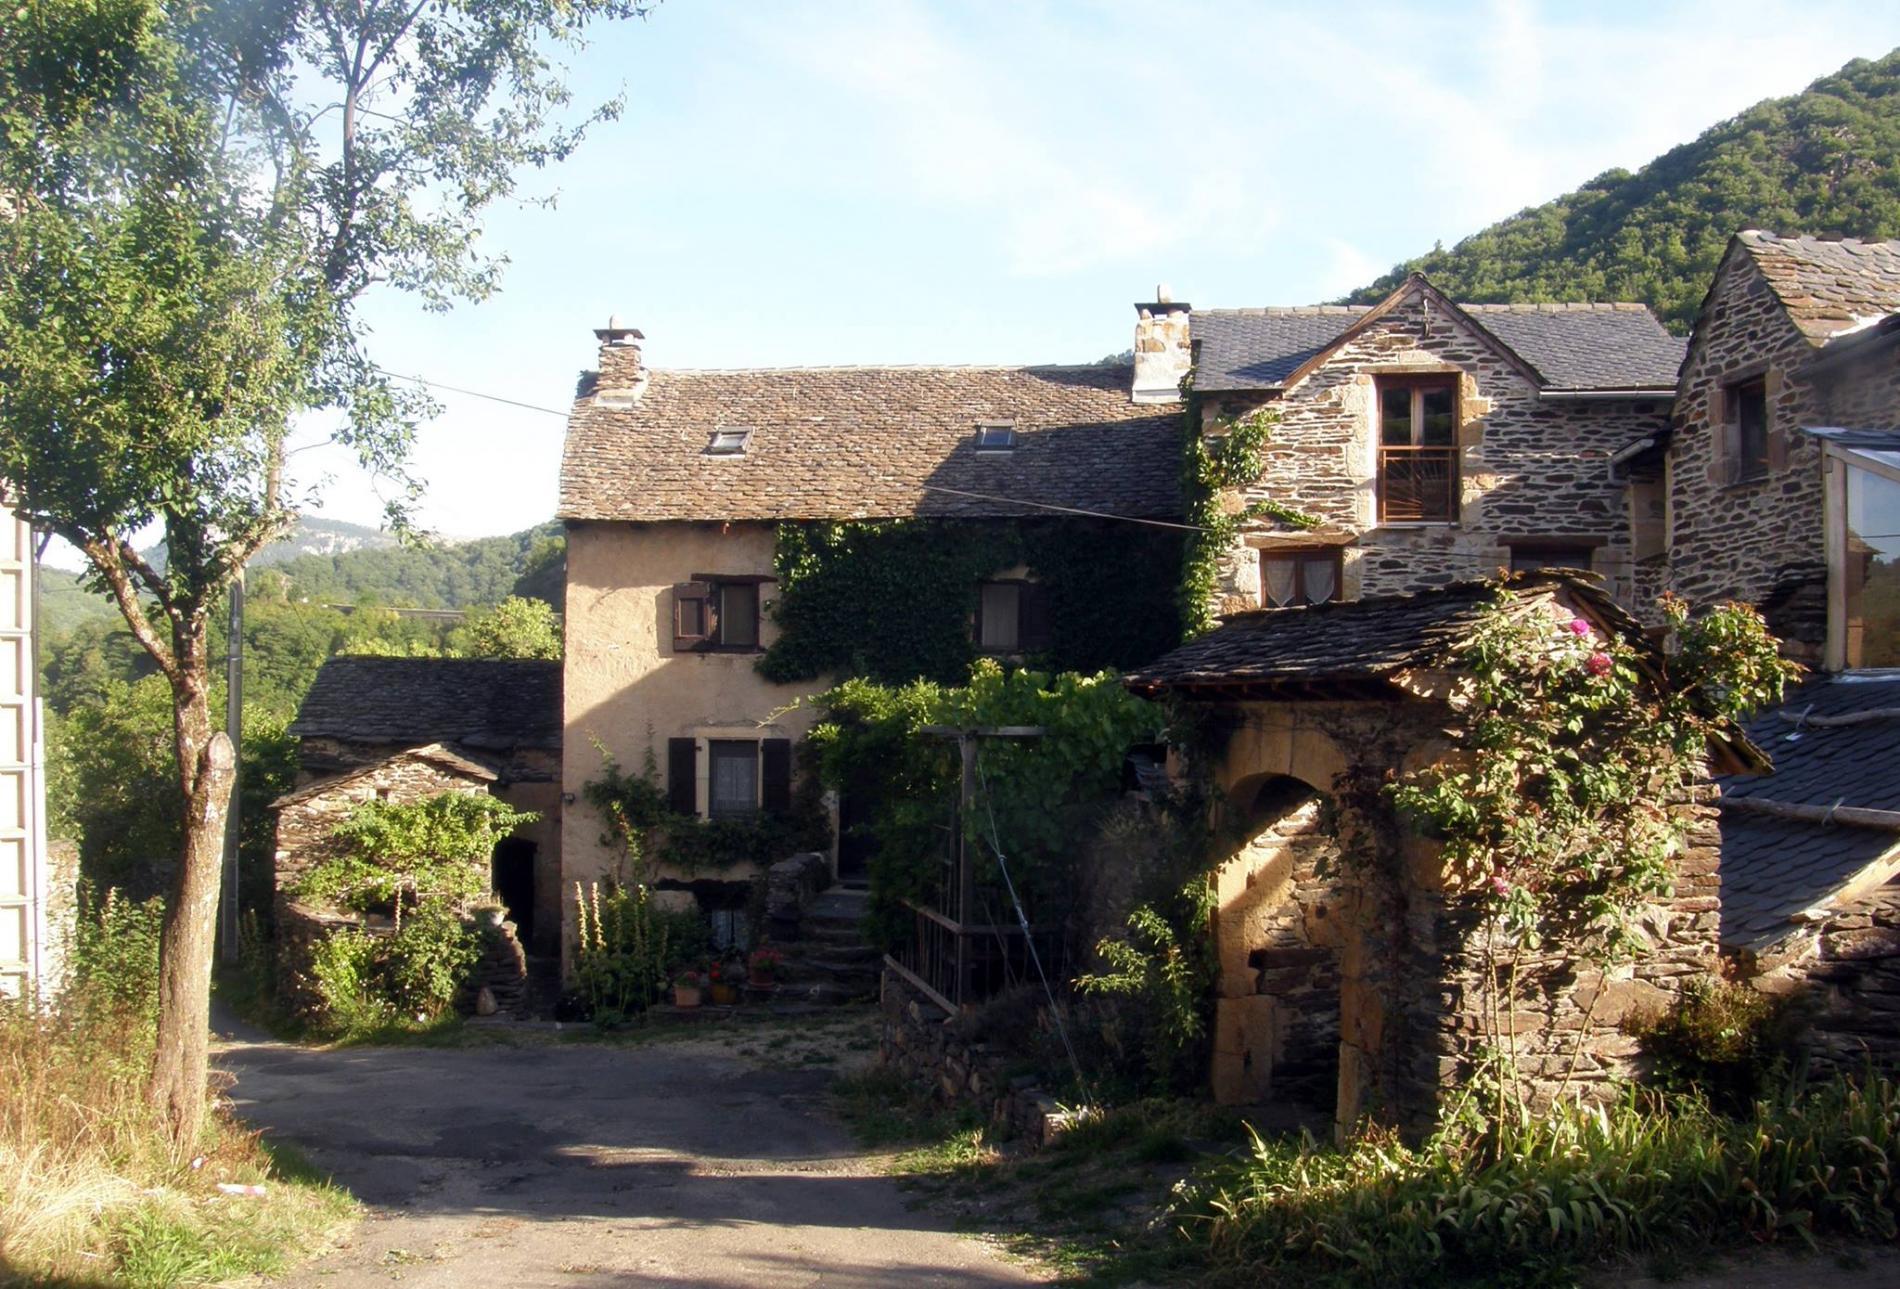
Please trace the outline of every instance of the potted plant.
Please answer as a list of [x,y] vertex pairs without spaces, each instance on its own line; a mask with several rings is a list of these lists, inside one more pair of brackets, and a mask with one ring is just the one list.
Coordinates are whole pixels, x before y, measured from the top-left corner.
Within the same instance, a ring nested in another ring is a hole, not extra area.
[[782,972],[783,955],[777,950],[765,944],[753,951],[748,961],[747,995],[755,1001],[769,1001],[777,990]]
[[730,1005],[738,1002],[740,986],[744,983],[743,969],[734,959],[721,962],[715,962],[711,965],[709,973],[711,1000],[715,1005]]
[[701,977],[697,971],[688,968],[674,977],[673,984],[674,1005],[683,1008],[691,1008],[700,1006],[702,1001]]

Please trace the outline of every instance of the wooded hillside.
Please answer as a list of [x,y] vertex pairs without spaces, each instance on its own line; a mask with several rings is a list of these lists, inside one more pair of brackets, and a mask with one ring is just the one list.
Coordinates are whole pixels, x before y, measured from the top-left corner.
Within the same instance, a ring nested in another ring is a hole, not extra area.
[[1634,300],[1650,304],[1674,331],[1687,331],[1729,236],[1741,229],[1878,239],[1900,237],[1900,50],[1876,60],[1857,60],[1793,97],[1764,101],[1635,171],[1610,170],[1571,193],[1503,220],[1446,249],[1439,248],[1407,262],[1347,298],[1352,303],[1375,303],[1413,271],[1422,271],[1457,300],[1475,302]]

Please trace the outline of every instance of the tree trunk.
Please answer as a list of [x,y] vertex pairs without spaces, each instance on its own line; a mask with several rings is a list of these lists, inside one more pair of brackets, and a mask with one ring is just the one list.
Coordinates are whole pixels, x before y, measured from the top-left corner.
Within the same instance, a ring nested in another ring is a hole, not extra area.
[[208,672],[203,628],[176,630],[178,669],[173,678],[176,744],[185,811],[182,857],[168,905],[160,946],[158,1021],[150,1097],[168,1127],[174,1148],[182,1157],[196,1145],[203,1125],[207,1090],[210,984],[226,818],[235,776],[235,758],[229,738],[221,729],[214,732],[210,718]]

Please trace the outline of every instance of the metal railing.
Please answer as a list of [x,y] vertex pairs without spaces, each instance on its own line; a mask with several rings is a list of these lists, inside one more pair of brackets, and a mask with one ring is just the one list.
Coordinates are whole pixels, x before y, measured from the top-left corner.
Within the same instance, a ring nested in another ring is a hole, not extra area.
[[1457,448],[1451,447],[1382,446],[1379,450],[1379,521],[1392,523],[1454,521],[1458,518]]
[[[906,902],[915,922],[912,939],[886,956],[885,963],[951,1013],[988,999],[1013,986],[1037,980],[1028,949],[1029,942],[1019,925],[965,925],[934,909]],[[1030,932],[1052,981],[1062,979],[1061,936],[1054,929],[1031,927]]]

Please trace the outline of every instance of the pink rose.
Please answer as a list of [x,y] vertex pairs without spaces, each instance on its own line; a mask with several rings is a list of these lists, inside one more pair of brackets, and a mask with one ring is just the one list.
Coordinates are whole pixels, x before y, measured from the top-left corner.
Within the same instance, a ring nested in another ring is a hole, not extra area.
[[1572,619],[1568,625],[1568,629],[1578,637],[1589,637],[1593,632],[1593,626],[1586,620],[1579,617]]
[[1590,655],[1585,664],[1587,671],[1594,676],[1601,676],[1607,674],[1612,668],[1612,660],[1608,654],[1599,651]]
[[1501,872],[1493,874],[1490,880],[1491,888],[1496,895],[1502,897],[1510,893],[1511,885]]

